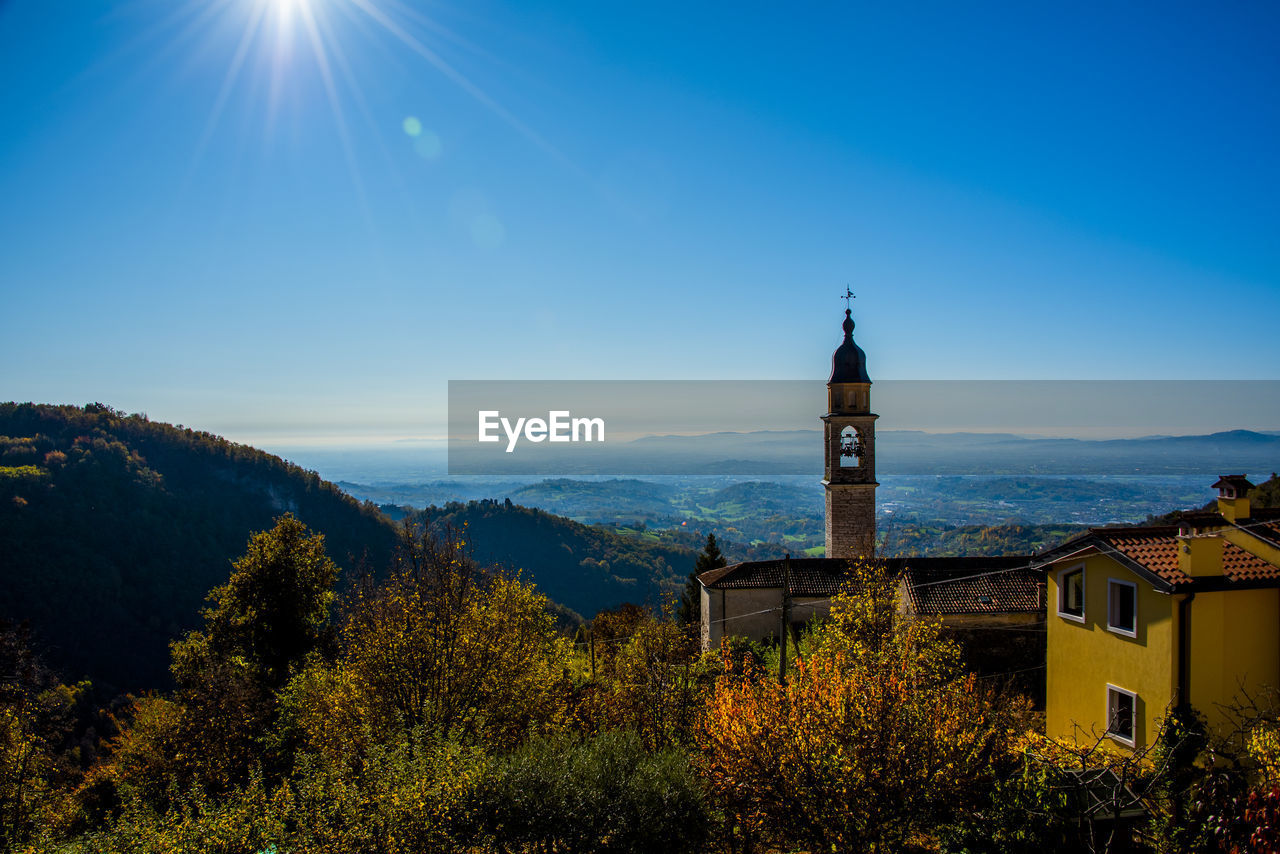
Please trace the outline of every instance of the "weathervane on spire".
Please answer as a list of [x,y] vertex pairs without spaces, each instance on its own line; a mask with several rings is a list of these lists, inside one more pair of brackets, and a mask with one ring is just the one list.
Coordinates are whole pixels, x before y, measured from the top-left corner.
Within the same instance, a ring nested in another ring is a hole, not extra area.
[[846,300],[846,306],[847,310],[851,310],[851,300],[856,297],[852,292],[849,286],[847,284],[846,289],[846,294],[841,297]]

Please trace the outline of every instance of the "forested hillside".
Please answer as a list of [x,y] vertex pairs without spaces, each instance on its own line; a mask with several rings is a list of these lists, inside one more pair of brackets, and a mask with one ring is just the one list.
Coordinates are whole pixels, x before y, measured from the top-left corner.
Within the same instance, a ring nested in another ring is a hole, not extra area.
[[430,507],[420,513],[434,524],[447,524],[463,531],[479,562],[500,564],[522,573],[552,600],[590,618],[600,610],[627,601],[658,608],[677,596],[695,561],[695,549],[657,541],[656,537],[620,534],[512,503],[489,500]]
[[1057,544],[1084,530],[1084,526],[1067,524],[1055,525],[1032,525],[1016,523],[992,526],[971,525],[961,526],[940,526],[920,523],[889,526],[882,534],[882,554],[886,556],[965,556],[1019,554],[1030,554]]
[[167,685],[168,642],[195,625],[206,593],[227,577],[231,559],[242,553],[250,533],[271,528],[274,518],[288,510],[326,538],[327,551],[349,572],[365,555],[371,568],[386,568],[395,542],[395,529],[372,505],[362,505],[316,475],[264,452],[206,433],[155,422],[98,404],[82,407],[0,403],[0,616],[29,622],[36,642],[50,663],[69,680],[88,676],[109,692]]

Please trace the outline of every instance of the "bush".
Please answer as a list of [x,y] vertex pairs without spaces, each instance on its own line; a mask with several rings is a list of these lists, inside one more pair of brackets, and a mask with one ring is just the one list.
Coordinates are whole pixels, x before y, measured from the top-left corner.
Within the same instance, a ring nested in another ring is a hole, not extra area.
[[501,847],[582,852],[675,852],[696,850],[705,839],[708,822],[704,795],[685,755],[676,749],[650,754],[635,733],[606,733],[584,741],[569,739],[536,739],[494,764],[476,791],[472,815],[481,817],[478,829],[482,837],[501,843]]
[[423,748],[421,734],[389,744],[373,746],[357,769],[343,763],[331,764],[318,756],[308,755],[300,758],[288,807],[289,824],[296,830],[287,843],[290,850],[331,854],[361,854],[372,851],[400,854],[467,850],[477,822],[468,812],[475,800],[474,791],[489,764],[481,751],[445,741]]
[[1045,854],[1086,850],[1079,837],[1078,811],[1073,809],[1073,784],[1061,769],[1042,761],[1029,749],[995,781],[986,803],[978,802],[973,810],[960,812],[953,822],[939,826],[936,830],[940,848],[950,854]]
[[726,833],[747,846],[759,840],[784,839],[829,852],[897,851],[980,802],[993,783],[993,766],[1009,753],[1011,734],[1024,728],[1024,703],[1001,695],[963,671],[958,646],[941,635],[937,623],[904,618],[898,611],[894,579],[870,565],[858,565],[851,590],[834,599],[830,618],[813,632],[807,659],[795,658],[787,682],[780,685],[773,674],[741,669],[726,647],[725,673],[717,680],[702,721],[702,766],[717,800],[727,811]]
[[197,787],[174,798],[172,807],[166,812],[158,812],[140,798],[126,803],[121,816],[105,830],[89,833],[65,842],[43,839],[22,850],[24,854],[113,854],[118,851],[136,854],[240,854],[272,849],[285,835],[285,827],[281,817],[286,791],[268,792],[259,774],[254,774],[244,788],[224,799],[214,800]]

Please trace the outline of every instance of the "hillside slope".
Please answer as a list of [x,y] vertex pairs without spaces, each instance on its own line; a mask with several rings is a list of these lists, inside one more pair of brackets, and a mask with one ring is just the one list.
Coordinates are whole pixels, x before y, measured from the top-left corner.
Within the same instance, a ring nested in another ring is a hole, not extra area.
[[506,501],[484,500],[428,508],[419,514],[435,524],[448,524],[464,532],[481,563],[497,563],[520,571],[551,599],[589,618],[603,608],[627,601],[658,607],[677,596],[695,562],[694,549],[658,542],[655,536],[620,534]]
[[363,558],[376,570],[388,566],[395,540],[394,527],[371,505],[362,505],[316,475],[264,452],[209,434],[149,421],[145,416],[126,415],[99,404],[82,407],[0,403],[0,616],[28,621],[49,662],[68,679],[91,678],[106,690],[134,690],[167,684],[168,641],[193,627],[207,591],[227,578],[230,560],[242,554],[251,532],[270,528],[275,517],[290,510],[312,529],[325,534],[328,553],[348,572]]

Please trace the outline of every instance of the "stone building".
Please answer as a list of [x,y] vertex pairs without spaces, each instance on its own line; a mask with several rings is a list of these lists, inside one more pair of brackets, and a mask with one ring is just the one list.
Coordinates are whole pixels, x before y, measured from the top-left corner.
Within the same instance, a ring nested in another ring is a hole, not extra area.
[[[848,308],[842,325],[844,338],[834,353],[827,393],[827,413],[821,417],[823,428],[826,557],[744,562],[703,573],[699,578],[701,588],[702,640],[704,648],[715,648],[726,635],[759,640],[779,636],[785,619],[793,630],[814,618],[829,614],[831,597],[845,584],[850,560],[875,557],[876,532],[875,415],[871,410],[871,380],[867,371],[865,352],[853,340],[854,322]],[[1030,570],[1030,555],[991,557],[907,557],[881,561],[885,570],[899,576],[900,608],[907,613],[941,617],[946,624],[975,626],[1038,622],[1044,620],[1044,574]]]
[[[899,610],[909,615],[939,617],[943,624],[957,628],[1028,625],[1042,623],[1045,610],[1044,573],[1029,567],[1029,555],[986,557],[915,557],[882,559],[879,563],[885,571],[898,577]],[[785,560],[744,562],[709,571],[700,575],[703,620],[702,639],[703,649],[716,648],[727,635],[759,640],[778,636],[785,605],[789,610],[789,627],[793,634],[814,617],[824,617],[830,612],[830,600],[846,582],[850,560],[843,558],[796,558]],[[784,590],[790,591],[790,603],[784,601]]]

